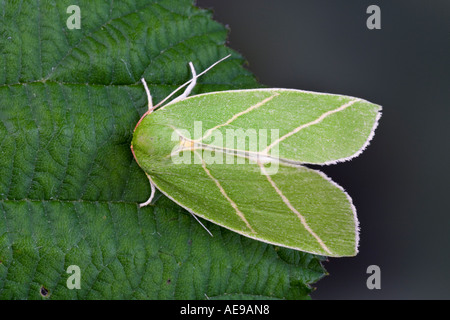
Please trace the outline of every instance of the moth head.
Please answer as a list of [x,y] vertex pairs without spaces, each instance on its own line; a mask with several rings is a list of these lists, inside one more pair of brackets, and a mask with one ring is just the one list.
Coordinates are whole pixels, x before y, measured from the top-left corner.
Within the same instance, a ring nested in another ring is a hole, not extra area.
[[131,151],[138,165],[148,173],[154,172],[153,171],[164,164],[160,162],[171,161],[167,156],[170,156],[173,148],[179,145],[179,141],[171,141],[170,137],[173,129],[164,124],[154,123],[149,115],[147,116],[135,127],[131,144]]

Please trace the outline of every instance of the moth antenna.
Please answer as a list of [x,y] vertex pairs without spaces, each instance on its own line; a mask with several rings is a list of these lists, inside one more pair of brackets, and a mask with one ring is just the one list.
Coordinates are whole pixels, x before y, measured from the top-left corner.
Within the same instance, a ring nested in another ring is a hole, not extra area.
[[[154,105],[153,110],[159,107],[177,92],[193,81],[195,80],[193,79],[190,80],[180,86],[176,89],[160,102],[155,106]],[[218,64],[231,56],[231,54],[230,54],[226,56],[217,61],[210,66],[206,69],[196,76],[196,78],[198,78],[207,72],[211,69]]]
[[144,78],[142,78],[141,81],[143,83],[145,91],[146,91],[148,103],[148,109],[149,113],[151,113],[153,109],[152,96],[151,97],[150,91]]
[[148,174],[146,174],[149,181],[150,182],[151,192],[149,199],[146,202],[139,204],[140,209],[141,208],[150,204],[151,204],[152,201],[155,195],[156,191],[155,185],[153,183],[150,178]]

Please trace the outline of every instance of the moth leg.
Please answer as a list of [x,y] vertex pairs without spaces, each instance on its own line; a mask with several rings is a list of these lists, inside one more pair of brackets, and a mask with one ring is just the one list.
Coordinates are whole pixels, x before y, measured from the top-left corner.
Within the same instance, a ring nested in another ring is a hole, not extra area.
[[153,108],[152,97],[150,93],[150,91],[144,78],[142,78],[141,81],[143,84],[147,95],[148,105],[148,111],[151,112],[152,112]]
[[191,214],[200,225],[208,232],[211,237],[213,237],[213,235],[206,227],[205,225],[204,227],[204,223],[203,225],[200,220],[191,212],[190,212]]
[[[228,55],[217,61],[210,66],[192,79],[180,86],[171,93],[165,98],[157,104],[154,108],[155,109],[161,106],[162,105],[171,97],[177,92],[181,89],[187,85],[191,83],[199,77],[207,72],[211,69],[216,65],[231,56],[231,54]],[[193,67],[193,65],[191,69],[192,71]],[[188,95],[190,92],[189,90]],[[192,90],[193,86],[191,89]]]
[[190,70],[191,68],[192,77],[192,81],[186,89],[183,94],[179,97],[177,98],[183,99],[187,97],[191,92],[195,86],[197,81],[197,76],[196,71],[192,62],[189,62]]
[[151,193],[149,198],[146,202],[139,204],[139,207],[143,207],[148,205],[151,204],[152,201],[154,197],[156,192],[156,188],[152,181],[151,180],[148,174],[146,174],[150,184],[151,189]]
[[184,94],[182,94],[170,102],[173,103],[183,100],[190,94],[192,90],[195,86],[197,81],[197,75],[194,67],[192,62],[189,62],[189,67],[190,65],[192,75],[192,79],[190,83],[183,93]]

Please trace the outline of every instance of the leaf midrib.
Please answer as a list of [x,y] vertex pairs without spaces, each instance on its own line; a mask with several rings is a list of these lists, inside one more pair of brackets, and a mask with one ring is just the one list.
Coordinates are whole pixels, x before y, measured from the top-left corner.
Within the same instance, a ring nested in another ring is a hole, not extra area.
[[[40,79],[38,80],[9,84],[0,84],[0,88],[5,87],[14,87],[26,85],[41,84],[53,84],[57,85],[78,86],[83,86],[102,87],[106,88],[111,87],[142,87],[139,80],[138,82],[127,84],[105,84],[91,83],[69,82],[62,82],[51,80],[46,80]],[[168,87],[170,88],[179,86],[183,83],[175,83],[171,84],[167,83],[158,83],[155,82],[146,84],[150,87]],[[197,85],[229,85],[229,83],[221,82],[201,82],[199,81]]]
[[50,202],[71,203],[87,203],[96,204],[100,203],[113,204],[127,204],[138,205],[138,201],[134,202],[135,201],[117,200],[99,200],[77,199],[72,199],[74,200],[68,199],[37,199],[23,198],[21,199],[0,199],[0,203],[4,203],[9,202],[13,203],[28,202]]

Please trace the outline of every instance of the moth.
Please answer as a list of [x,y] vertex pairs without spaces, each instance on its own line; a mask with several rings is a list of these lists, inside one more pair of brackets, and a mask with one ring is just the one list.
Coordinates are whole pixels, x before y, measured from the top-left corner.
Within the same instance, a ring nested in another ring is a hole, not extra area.
[[[144,78],[142,80],[148,101],[148,110],[135,126],[131,147],[134,157],[147,176],[151,187],[151,196],[142,206],[148,205],[153,201],[156,189],[192,214],[250,238],[271,244],[320,255],[335,257],[354,256],[358,253],[359,226],[355,208],[349,195],[321,171],[310,168],[306,165],[327,165],[349,160],[359,155],[366,147],[373,136],[381,115],[381,107],[365,100],[348,96],[291,89],[270,88],[222,91],[189,96],[199,77],[227,56],[197,75],[193,63],[189,63],[193,78],[177,89],[157,105],[153,106],[150,92]],[[163,104],[184,86],[185,92],[168,103]]]

